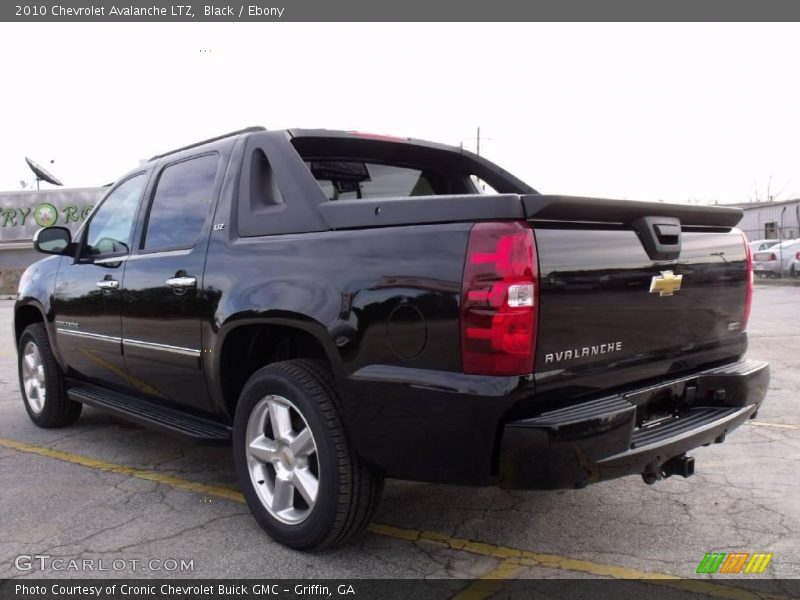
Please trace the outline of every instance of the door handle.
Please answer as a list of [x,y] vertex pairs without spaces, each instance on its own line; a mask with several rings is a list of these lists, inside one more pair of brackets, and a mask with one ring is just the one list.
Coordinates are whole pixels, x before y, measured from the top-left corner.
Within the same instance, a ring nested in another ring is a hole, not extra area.
[[172,288],[181,288],[196,287],[197,282],[195,277],[182,276],[184,277],[176,277],[170,278],[166,280],[166,285]]
[[104,289],[115,289],[119,288],[119,283],[117,280],[109,279],[105,279],[100,281],[96,282],[97,287]]

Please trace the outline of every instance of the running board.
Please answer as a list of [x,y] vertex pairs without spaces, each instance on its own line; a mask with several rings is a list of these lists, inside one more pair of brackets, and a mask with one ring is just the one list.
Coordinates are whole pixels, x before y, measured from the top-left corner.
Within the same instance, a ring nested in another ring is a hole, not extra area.
[[155,427],[200,442],[212,444],[226,444],[231,442],[232,430],[229,426],[191,415],[138,398],[104,389],[90,384],[80,383],[68,389],[67,394],[70,399],[111,413],[124,419],[150,427]]

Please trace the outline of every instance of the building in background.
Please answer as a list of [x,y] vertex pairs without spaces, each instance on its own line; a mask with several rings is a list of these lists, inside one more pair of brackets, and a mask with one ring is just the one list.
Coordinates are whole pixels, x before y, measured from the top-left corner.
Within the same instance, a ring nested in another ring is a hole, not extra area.
[[800,199],[793,199],[784,201],[729,204],[724,205],[738,207],[744,209],[744,217],[738,226],[747,236],[749,240],[772,239],[791,239],[800,238]]
[[34,250],[31,242],[35,232],[44,226],[58,225],[67,227],[74,233],[86,219],[93,208],[106,192],[107,188],[84,188],[64,189],[60,188],[44,190],[25,190],[9,192],[0,192],[0,294],[15,294],[18,280],[25,268],[44,256]]

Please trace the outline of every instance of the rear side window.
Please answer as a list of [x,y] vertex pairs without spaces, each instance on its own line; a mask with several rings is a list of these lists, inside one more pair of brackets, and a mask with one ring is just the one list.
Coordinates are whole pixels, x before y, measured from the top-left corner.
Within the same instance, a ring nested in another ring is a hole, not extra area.
[[160,175],[149,211],[143,249],[150,251],[166,249],[187,248],[194,246],[200,235],[213,202],[214,185],[218,164],[218,155],[212,154],[191,159],[166,167]]
[[434,175],[414,168],[376,163],[349,161],[336,161],[314,160],[306,163],[325,194],[330,200],[347,199],[365,199],[387,197],[405,197],[434,195],[440,192],[437,179]]

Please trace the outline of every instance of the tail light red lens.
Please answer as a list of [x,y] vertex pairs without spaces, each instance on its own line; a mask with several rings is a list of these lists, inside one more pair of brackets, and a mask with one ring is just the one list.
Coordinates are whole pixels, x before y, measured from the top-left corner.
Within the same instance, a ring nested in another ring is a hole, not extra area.
[[800,261],[800,251],[798,251],[795,256],[795,260]]
[[751,310],[751,306],[752,300],[754,275],[753,270],[753,259],[751,249],[746,237],[743,234],[746,256],[747,279],[746,290],[746,295],[744,313],[742,323],[742,331],[746,330]]
[[771,253],[769,257],[768,261],[776,261],[777,259],[777,257],[775,253]]
[[523,375],[533,372],[538,306],[537,265],[534,232],[526,222],[492,222],[475,224],[470,233],[462,285],[461,312],[461,342],[463,369],[465,373],[487,375]]

